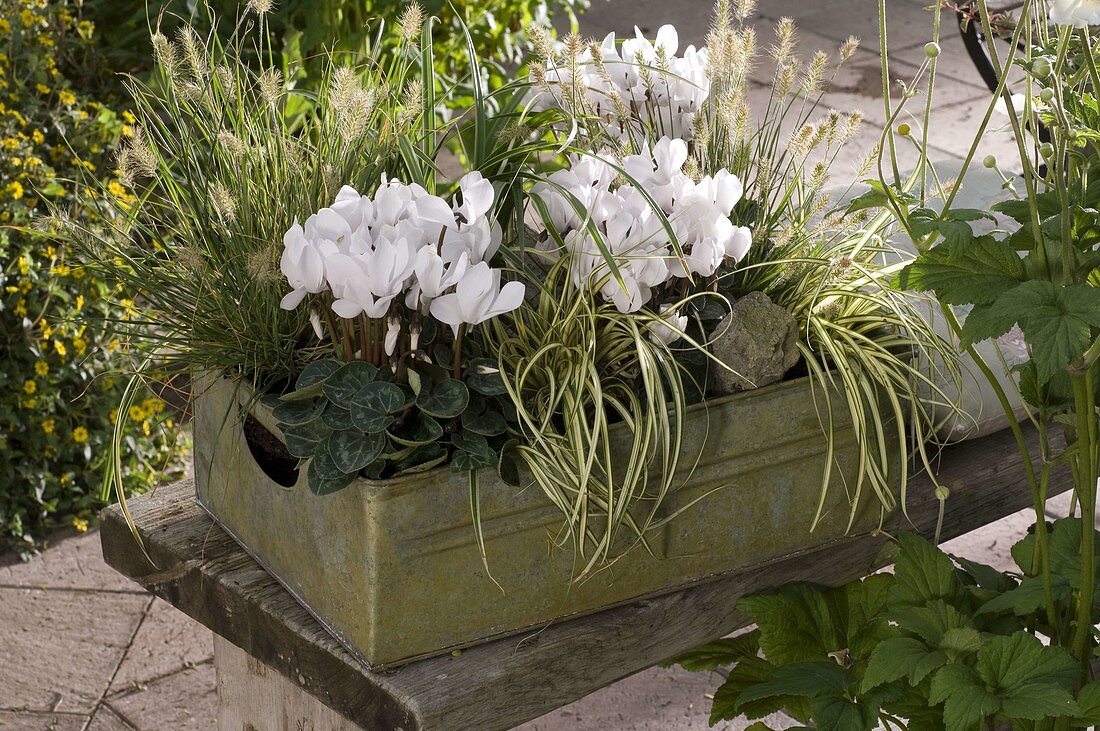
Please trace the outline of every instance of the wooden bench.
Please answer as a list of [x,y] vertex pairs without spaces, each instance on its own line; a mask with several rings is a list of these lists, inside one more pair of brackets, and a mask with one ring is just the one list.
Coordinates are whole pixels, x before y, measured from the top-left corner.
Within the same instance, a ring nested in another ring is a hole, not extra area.
[[[733,608],[739,597],[797,581],[838,584],[866,575],[882,565],[880,550],[887,539],[881,535],[854,536],[661,597],[554,624],[534,635],[501,639],[449,656],[416,662],[389,673],[372,673],[359,664],[272,578],[195,504],[193,482],[181,481],[129,502],[132,515],[153,564],[141,552],[117,505],[104,510],[101,535],[106,563],[216,632],[215,657],[218,670],[219,728],[225,731],[297,731],[506,729],[541,715],[690,648],[745,626],[747,619]],[[943,539],[959,535],[1032,505],[1015,443],[1007,431],[944,449],[939,462],[938,479],[951,489],[943,520]],[[908,521],[897,515],[889,530],[908,526],[931,536],[940,508],[927,477],[910,482]],[[1071,482],[1063,472],[1052,482],[1051,495],[1067,490]],[[1038,453],[1036,434],[1028,430],[1034,453]]]

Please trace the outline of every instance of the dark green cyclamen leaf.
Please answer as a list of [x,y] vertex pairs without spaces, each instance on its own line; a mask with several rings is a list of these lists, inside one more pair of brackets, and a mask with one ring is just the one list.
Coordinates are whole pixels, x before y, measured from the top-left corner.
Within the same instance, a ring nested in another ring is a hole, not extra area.
[[324,382],[323,389],[326,396],[334,403],[346,406],[365,386],[373,382],[378,374],[378,368],[372,364],[360,361],[351,361],[343,365]]
[[355,427],[365,433],[381,433],[393,423],[395,414],[406,406],[405,395],[399,386],[392,383],[376,382],[365,385],[350,401],[350,408]]
[[384,449],[386,442],[385,436],[375,434],[365,434],[357,430],[346,430],[342,431],[334,431],[327,440],[325,449],[337,469],[344,473],[356,473],[375,460]]
[[941,599],[950,604],[960,605],[966,603],[966,594],[950,558],[942,551],[914,533],[902,533],[899,538],[900,551],[895,567],[895,583],[890,595],[890,607],[911,606],[923,606],[937,599]]
[[321,479],[328,480],[340,478],[347,473],[337,467],[332,457],[327,450],[330,441],[327,438],[316,451],[310,462],[310,469]]
[[443,419],[450,419],[459,416],[467,407],[470,397],[468,388],[464,383],[455,379],[448,378],[422,390],[416,401],[416,405],[423,411],[432,416]]
[[429,444],[417,448],[406,457],[395,465],[396,472],[395,476],[414,474],[427,471],[445,462],[448,457],[448,451],[439,444]]
[[322,471],[328,474],[328,467],[332,467],[330,459],[327,466],[322,464],[323,460],[316,456],[310,463],[307,473],[308,482],[311,492],[319,496],[331,494],[345,488],[355,480],[355,474],[343,474],[336,472],[334,476],[323,476]]
[[417,415],[399,428],[392,429],[388,432],[393,441],[404,446],[417,446],[429,444],[436,442],[443,436],[444,429],[434,418],[422,413]]
[[454,453],[452,464],[453,469],[458,472],[474,471],[494,466],[497,460],[494,454],[485,455],[483,454],[459,450]]
[[502,377],[499,371],[497,362],[491,359],[473,359],[468,362],[467,366],[465,382],[471,389],[483,395],[490,396],[505,395],[507,391]]
[[320,420],[323,424],[331,429],[339,431],[354,428],[354,422],[351,412],[346,408],[334,403],[330,403],[322,415]]
[[283,432],[286,446],[289,453],[294,456],[303,459],[312,457],[321,444],[328,438],[331,430],[318,419],[303,425],[284,427]]
[[321,416],[327,404],[323,398],[316,400],[282,401],[273,410],[273,416],[282,424],[295,426],[309,423]]
[[377,480],[381,479],[386,470],[389,465],[386,460],[379,458],[361,470],[360,473],[363,478],[371,480]]
[[515,439],[510,439],[501,448],[497,466],[497,473],[502,482],[513,487],[522,487],[519,458],[515,451],[514,447],[520,443]]
[[307,365],[297,379],[295,387],[297,391],[314,386],[322,383],[338,371],[343,364],[339,361],[332,359],[323,359],[311,363]]
[[705,644],[662,663],[662,667],[682,666],[685,670],[692,671],[714,670],[721,667],[732,665],[747,656],[755,657],[759,649],[759,630],[753,631],[729,638],[724,638]]
[[506,433],[508,426],[502,414],[495,411],[485,411],[479,414],[473,415],[464,412],[462,419],[462,427],[471,432],[485,436],[496,436]]
[[998,241],[989,236],[982,236],[963,244],[943,243],[920,256],[902,271],[898,281],[902,287],[925,291],[934,291],[947,304],[990,304],[1006,291],[1015,287],[1025,278],[1025,267],[1017,252],[1005,242]]

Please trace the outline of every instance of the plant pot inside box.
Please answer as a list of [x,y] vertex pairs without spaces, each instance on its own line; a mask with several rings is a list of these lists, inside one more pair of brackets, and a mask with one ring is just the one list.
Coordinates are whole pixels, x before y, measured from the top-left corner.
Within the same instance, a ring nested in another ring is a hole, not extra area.
[[[833,398],[835,464],[831,485],[817,527],[810,530],[818,507],[827,446],[809,378],[799,379],[698,404],[686,410],[680,480],[662,510],[671,518],[652,534],[648,550],[637,546],[608,568],[579,583],[570,582],[576,568],[571,548],[556,545],[564,518],[536,486],[512,488],[487,469],[480,476],[480,512],[491,578],[486,573],[472,523],[468,475],[443,466],[421,474],[380,481],[360,479],[338,493],[318,497],[309,490],[304,469],[294,475],[293,463],[274,464],[264,457],[281,433],[268,408],[256,400],[247,384],[221,379],[207,381],[197,401],[195,427],[196,479],[198,503],[360,660],[377,668],[440,653],[563,618],[662,593],[825,544],[846,534],[851,506],[843,486],[853,482],[859,452],[843,399]],[[851,532],[867,531],[879,525],[880,507],[872,495],[863,495]],[[896,484],[901,466],[894,465],[892,477]]]

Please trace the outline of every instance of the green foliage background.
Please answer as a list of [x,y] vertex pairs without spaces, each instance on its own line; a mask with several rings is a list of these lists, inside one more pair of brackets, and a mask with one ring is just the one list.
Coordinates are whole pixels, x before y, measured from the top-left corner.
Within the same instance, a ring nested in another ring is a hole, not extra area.
[[[33,552],[48,531],[68,523],[83,531],[99,508],[102,473],[123,381],[118,375],[130,367],[126,345],[109,334],[106,320],[126,315],[133,301],[71,261],[47,233],[35,230],[35,218],[44,215],[49,203],[70,207],[77,199],[78,182],[90,175],[103,179],[124,204],[126,193],[113,177],[113,149],[120,138],[130,133],[126,114],[115,105],[114,82],[98,60],[96,26],[81,14],[78,1],[0,0],[0,551]],[[154,484],[162,472],[175,475],[180,465],[172,458],[173,426],[163,402],[151,396],[135,405],[125,438],[129,449],[121,468],[125,485],[133,491]]]

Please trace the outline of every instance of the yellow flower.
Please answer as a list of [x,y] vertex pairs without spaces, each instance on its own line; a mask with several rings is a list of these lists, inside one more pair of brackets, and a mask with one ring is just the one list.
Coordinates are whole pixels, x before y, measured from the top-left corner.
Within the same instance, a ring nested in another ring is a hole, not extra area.
[[6,34],[10,33],[11,29],[11,25],[9,21],[5,18],[0,18],[0,34]]
[[37,405],[37,399],[33,398],[29,398],[24,400],[23,404],[24,408],[30,409],[34,409]]
[[72,342],[74,350],[77,356],[81,356],[84,355],[87,349],[87,344],[85,340],[81,337],[75,337]]
[[58,353],[58,355],[63,357],[67,355],[67,350],[64,344],[59,340],[55,340],[53,344],[56,352]]
[[21,10],[20,17],[22,22],[25,27],[30,27],[36,23],[37,19],[33,12],[28,9]]
[[125,124],[121,126],[121,132],[122,136],[127,137],[133,137],[133,126]]
[[49,87],[41,83],[36,83],[35,88],[38,93],[44,95],[49,94],[51,90]]
[[26,317],[28,313],[24,299],[20,299],[17,303],[16,307],[13,310],[14,314],[19,317]]
[[41,427],[44,433],[48,434],[52,434],[54,430],[56,425],[55,420],[51,418],[46,420],[42,422]]
[[82,518],[74,516],[72,520],[72,524],[75,529],[80,532],[86,532],[89,527],[88,521]]
[[110,194],[116,197],[121,198],[127,195],[125,188],[117,181],[111,181],[107,186]]
[[62,90],[58,95],[59,100],[64,104],[70,106],[76,104],[76,96],[72,91],[68,90]]
[[42,131],[37,129],[32,132],[31,139],[36,144],[41,144],[45,141],[45,137]]
[[53,331],[52,327],[47,323],[43,321],[43,327],[41,337],[43,341],[49,340],[51,338]]
[[136,118],[134,116],[131,112],[127,110],[128,111],[123,111],[122,116],[125,121],[130,124],[134,124],[136,122]]
[[22,198],[24,194],[24,187],[17,181],[11,181],[3,190],[6,195],[14,200],[18,200]]
[[117,422],[118,414],[118,409],[114,407],[109,413],[109,417],[112,424],[114,424]]
[[23,387],[24,392],[29,395],[35,393],[37,389],[37,385],[36,381],[32,379],[29,379],[24,382]]
[[75,307],[78,311],[82,309],[84,305],[85,300],[83,295],[77,295],[75,302]]
[[145,436],[150,436],[151,432],[151,426],[149,420],[142,421],[142,430]]
[[51,273],[57,276],[64,277],[69,276],[71,269],[68,265],[61,264],[56,266],[51,269]]
[[61,486],[66,486],[71,482],[71,478],[69,474],[66,474],[61,477],[59,481]]
[[85,427],[81,426],[74,429],[72,433],[72,438],[75,443],[80,444],[86,443],[89,437],[88,431]]
[[35,370],[36,374],[40,377],[45,377],[49,371],[49,367],[46,361],[40,360],[35,363]]

